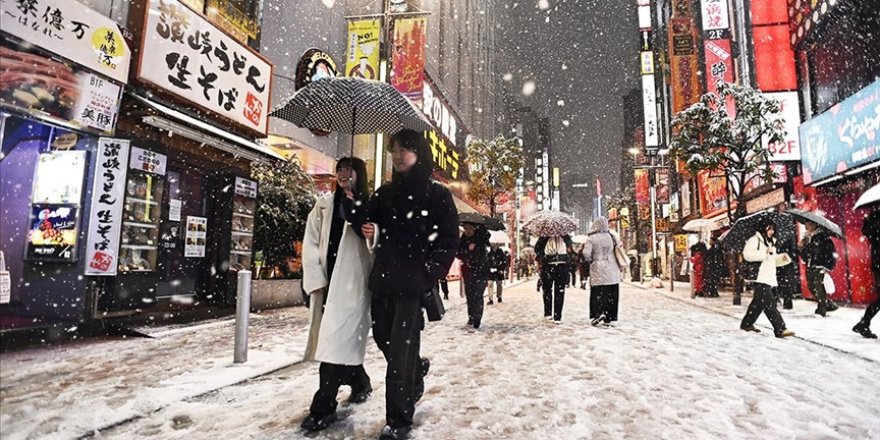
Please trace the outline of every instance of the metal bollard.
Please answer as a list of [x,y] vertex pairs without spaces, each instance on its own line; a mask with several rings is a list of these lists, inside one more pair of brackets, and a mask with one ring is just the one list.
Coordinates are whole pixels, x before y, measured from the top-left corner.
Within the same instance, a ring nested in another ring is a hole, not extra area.
[[243,363],[247,361],[248,336],[250,300],[251,300],[252,275],[251,271],[245,270],[238,271],[237,284],[237,300],[234,345],[234,363]]

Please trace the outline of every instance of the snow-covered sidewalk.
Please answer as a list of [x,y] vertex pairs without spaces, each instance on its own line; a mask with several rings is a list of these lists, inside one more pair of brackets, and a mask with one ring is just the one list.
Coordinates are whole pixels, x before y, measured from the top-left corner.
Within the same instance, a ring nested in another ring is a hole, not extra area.
[[[794,300],[792,310],[780,310],[788,328],[796,332],[796,337],[858,356],[880,363],[880,348],[877,340],[865,339],[851,330],[864,314],[864,308],[854,307],[841,307],[824,318],[815,314],[816,302],[807,300]],[[689,304],[742,320],[752,296],[747,292],[743,297],[741,306],[732,306],[732,292],[721,291],[719,298],[690,298],[690,284],[678,282],[674,283],[674,291],[670,291],[668,280],[663,288],[651,288],[644,284],[631,284]],[[772,328],[763,314],[755,325],[772,333]],[[880,332],[880,321],[875,320],[873,329],[875,333]]]
[[[466,314],[463,300],[453,291],[445,320],[429,324],[423,335],[423,354],[433,358],[425,395],[417,408],[412,439],[597,439],[830,439],[851,440],[880,438],[878,365],[864,358],[798,339],[776,339],[770,332],[746,333],[738,329],[738,319],[632,286],[622,286],[620,324],[614,328],[593,328],[588,323],[588,291],[568,289],[562,326],[543,320],[541,300],[532,281],[506,291],[503,304],[487,306],[483,329],[474,332],[465,328]],[[306,437],[298,429],[318,384],[317,364],[302,363],[201,396],[173,403],[150,415],[99,434],[100,439],[128,439],[375,439],[384,422],[384,361],[374,345],[370,343],[365,365],[376,391],[366,404],[339,407],[340,422],[324,432]],[[343,402],[349,394],[345,387],[338,396]],[[880,351],[877,341],[866,350]]]

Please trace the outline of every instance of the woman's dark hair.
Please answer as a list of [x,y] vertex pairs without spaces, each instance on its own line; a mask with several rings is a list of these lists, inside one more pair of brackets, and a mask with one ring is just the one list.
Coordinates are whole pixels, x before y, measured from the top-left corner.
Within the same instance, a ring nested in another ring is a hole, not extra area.
[[[396,143],[401,147],[412,151],[416,153],[418,159],[414,167],[414,172],[409,173],[414,176],[420,176],[415,180],[425,179],[429,179],[433,171],[433,153],[431,147],[423,133],[408,129],[403,129],[391,136],[386,147],[390,151]],[[393,180],[401,177],[395,170],[392,175]]]
[[353,183],[352,191],[356,196],[361,197],[366,196],[368,191],[367,180],[367,171],[365,162],[361,159],[354,157],[344,157],[339,159],[336,165],[336,169],[337,173],[341,168],[350,167],[356,174],[356,179]]

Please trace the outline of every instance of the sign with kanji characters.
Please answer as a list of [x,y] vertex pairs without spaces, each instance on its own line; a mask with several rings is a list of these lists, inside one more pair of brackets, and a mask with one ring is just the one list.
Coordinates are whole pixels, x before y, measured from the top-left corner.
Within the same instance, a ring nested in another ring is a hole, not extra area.
[[260,55],[221,31],[206,19],[175,0],[149,0],[149,6],[146,11],[137,74],[138,79],[161,88],[176,96],[237,123],[251,131],[266,135],[273,65]]
[[247,179],[239,177],[235,177],[235,194],[243,196],[252,199],[257,197],[257,182]]
[[771,150],[772,156],[771,161],[801,161],[801,155],[800,140],[798,130],[800,123],[799,97],[797,92],[781,92],[777,93],[763,93],[764,96],[777,100],[780,104],[780,112],[784,120],[784,129],[786,133],[784,139],[780,142],[768,145],[766,135],[762,140],[762,145],[767,146]]
[[0,16],[2,16],[2,30],[34,45],[64,57],[74,62],[122,83],[127,83],[131,53],[116,23],[111,19],[73,0],[0,0]]
[[659,131],[657,114],[656,91],[655,80],[654,75],[642,75],[642,81],[643,103],[644,122],[645,144],[646,148],[657,147],[659,144]]
[[727,0],[701,0],[702,22],[702,28],[704,32],[714,30],[727,29],[731,26],[729,25],[728,4]]
[[161,175],[165,175],[166,170],[167,156],[147,150],[132,146],[131,151],[130,167],[129,168]]
[[130,146],[128,140],[105,138],[100,138],[97,147],[96,169],[87,232],[85,275],[92,276],[115,276],[117,272],[125,186]]

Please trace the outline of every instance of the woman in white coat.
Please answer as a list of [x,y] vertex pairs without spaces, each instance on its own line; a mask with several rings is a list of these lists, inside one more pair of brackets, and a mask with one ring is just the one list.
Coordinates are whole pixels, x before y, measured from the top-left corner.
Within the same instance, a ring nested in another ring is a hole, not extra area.
[[590,319],[593,326],[601,324],[608,326],[617,321],[619,304],[619,286],[625,267],[620,266],[615,255],[615,249],[620,243],[620,239],[609,228],[607,219],[603,217],[597,217],[592,224],[592,229],[584,246],[582,252],[585,261],[589,263],[590,270],[589,279],[591,287],[590,292]]
[[335,193],[319,199],[308,217],[303,245],[303,289],[308,294],[312,313],[309,341],[304,360],[317,360],[321,362],[319,369],[320,383],[311,405],[309,414],[300,426],[307,431],[318,431],[326,428],[336,420],[337,393],[340,385],[350,385],[352,390],[349,402],[363,403],[372,391],[369,377],[363,367],[368,333],[371,326],[370,310],[371,296],[367,286],[367,280],[372,264],[372,258],[364,239],[357,234],[348,221],[346,213],[351,212],[353,200],[365,200],[367,193],[365,162],[357,158],[341,158],[336,165],[337,180]]
[[753,298],[741,323],[741,330],[755,332],[760,331],[753,326],[762,311],[771,323],[776,337],[781,338],[793,336],[794,332],[786,328],[784,320],[777,308],[774,290],[777,286],[776,267],[788,260],[787,264],[791,264],[790,257],[785,254],[777,254],[776,249],[775,226],[772,221],[767,220],[758,224],[758,232],[747,241],[743,249],[742,254],[745,261],[758,267],[757,273],[747,273],[755,271],[746,271],[746,281],[752,283],[753,291]]

